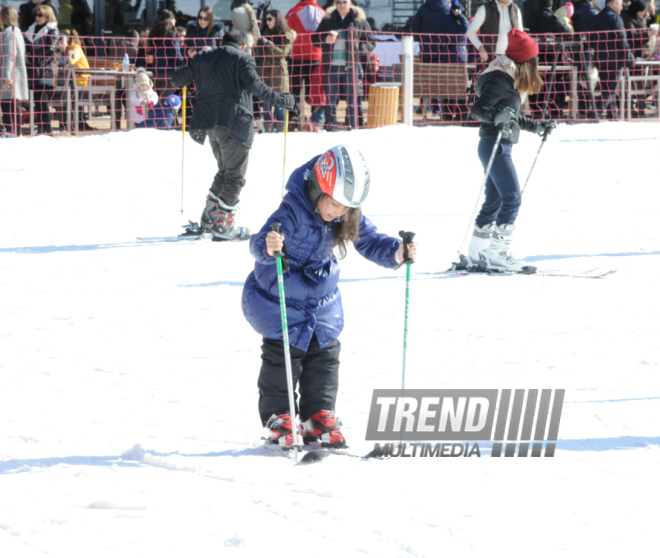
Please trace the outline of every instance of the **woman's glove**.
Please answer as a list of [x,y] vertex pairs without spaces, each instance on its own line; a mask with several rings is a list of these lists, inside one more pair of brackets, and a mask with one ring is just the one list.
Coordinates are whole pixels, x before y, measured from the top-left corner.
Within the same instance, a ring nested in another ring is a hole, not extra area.
[[509,107],[505,107],[500,110],[493,118],[493,123],[501,130],[507,127],[510,122],[515,116],[515,110]]
[[536,133],[541,136],[546,137],[556,128],[557,122],[553,120],[546,121],[541,121],[537,122],[537,126]]

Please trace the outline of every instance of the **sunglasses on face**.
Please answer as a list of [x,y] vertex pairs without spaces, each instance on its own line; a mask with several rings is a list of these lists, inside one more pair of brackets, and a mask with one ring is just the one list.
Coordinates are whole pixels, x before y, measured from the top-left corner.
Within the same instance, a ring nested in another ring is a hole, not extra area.
[[271,17],[267,17],[266,20],[267,21],[275,21],[275,18]]
[[36,13],[35,16],[35,18],[45,17],[46,16],[42,13]]
[[204,21],[209,21],[209,18],[207,17],[202,16],[198,16],[198,19]]
[[343,5],[348,4],[350,3],[346,0],[344,1],[336,1],[335,4],[338,5]]

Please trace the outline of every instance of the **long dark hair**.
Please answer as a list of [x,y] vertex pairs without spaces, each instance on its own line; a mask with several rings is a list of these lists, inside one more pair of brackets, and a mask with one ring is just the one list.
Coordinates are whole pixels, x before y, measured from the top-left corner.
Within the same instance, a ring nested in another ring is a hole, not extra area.
[[150,32],[149,38],[156,38],[171,37],[176,35],[175,27],[172,25],[171,20],[176,18],[172,11],[166,9],[159,12]]
[[516,64],[516,69],[515,84],[519,92],[530,94],[539,93],[544,83],[538,72],[538,61],[537,57],[532,58],[532,59],[520,64]]
[[199,23],[199,16],[202,15],[206,16],[208,19],[208,25],[206,29],[206,36],[208,36],[212,31],[215,25],[214,20],[214,16],[212,8],[208,6],[204,6],[199,10],[196,22],[196,29],[198,33],[201,31],[201,27]]
[[[339,259],[343,259],[347,255],[348,243],[351,242],[356,243],[359,239],[359,227],[362,214],[360,208],[349,208],[348,212],[340,218],[341,223],[334,228],[333,248],[337,248],[339,253]],[[324,193],[321,200],[325,197],[331,197]]]
[[[270,9],[265,12],[262,22],[261,31],[261,35],[271,35],[282,36],[290,33],[290,29],[284,16],[278,9]],[[275,18],[275,26],[271,29],[267,27],[266,19],[269,15]]]

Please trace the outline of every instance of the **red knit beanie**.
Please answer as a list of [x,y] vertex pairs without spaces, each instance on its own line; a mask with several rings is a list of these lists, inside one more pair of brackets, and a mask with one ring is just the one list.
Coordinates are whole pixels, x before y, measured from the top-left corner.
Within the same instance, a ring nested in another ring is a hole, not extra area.
[[539,48],[537,42],[526,33],[516,28],[510,30],[507,36],[508,40],[508,45],[505,53],[507,57],[517,63],[523,63],[536,57],[539,52]]

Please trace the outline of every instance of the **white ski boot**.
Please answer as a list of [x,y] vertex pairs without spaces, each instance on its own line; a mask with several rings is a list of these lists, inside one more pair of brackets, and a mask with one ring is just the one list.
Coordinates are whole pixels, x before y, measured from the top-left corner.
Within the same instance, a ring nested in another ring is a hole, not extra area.
[[483,268],[487,260],[487,253],[491,242],[492,234],[495,224],[493,223],[489,223],[481,227],[475,224],[472,238],[468,250],[468,263],[469,267]]
[[514,255],[510,252],[510,248],[513,238],[513,233],[516,227],[512,222],[500,225],[496,225],[494,228],[490,245],[487,251],[488,268],[493,270],[500,271],[522,272],[527,268],[533,269],[525,261],[516,259]]

